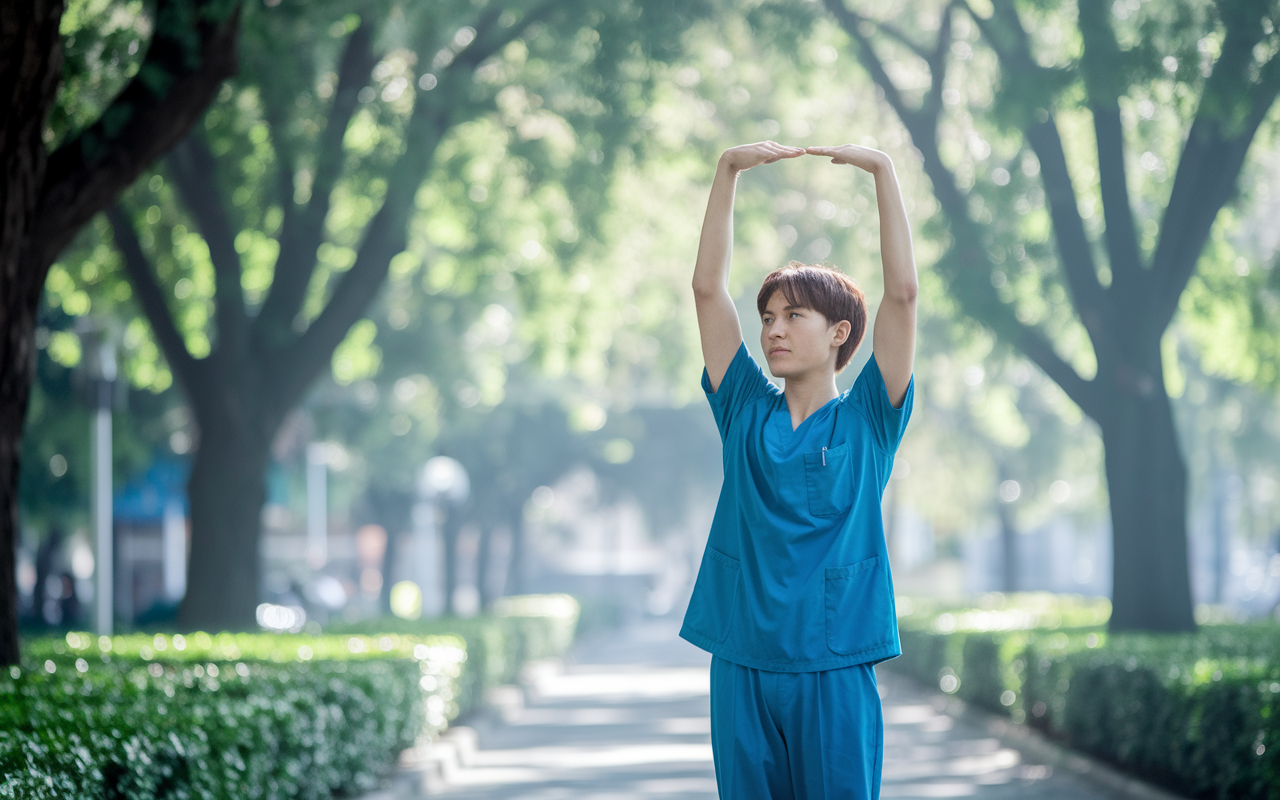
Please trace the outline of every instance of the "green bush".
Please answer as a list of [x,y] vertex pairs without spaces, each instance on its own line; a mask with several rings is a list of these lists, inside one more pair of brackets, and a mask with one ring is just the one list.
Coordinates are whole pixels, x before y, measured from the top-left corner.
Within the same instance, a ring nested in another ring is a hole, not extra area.
[[477,703],[488,687],[514,681],[527,660],[562,655],[573,642],[578,603],[566,595],[531,595],[502,599],[491,616],[472,619],[373,620],[320,636],[277,634],[221,634],[96,636],[72,631],[64,639],[40,638],[26,643],[23,665],[0,674],[0,798],[174,798],[259,798],[279,800],[349,795],[372,788],[404,748],[443,729],[453,717]]
[[71,632],[64,641],[45,639],[29,642],[22,665],[0,675],[0,798],[277,798],[322,797],[368,790],[417,737],[438,732],[457,711],[455,697],[466,653],[458,637],[279,636],[270,634],[93,637]]
[[1280,628],[1271,623],[1244,625],[1205,625],[1195,634],[1108,634],[1103,626],[1110,611],[1106,600],[1038,595],[984,597],[984,607],[960,609],[908,600],[900,620],[904,656],[885,665],[984,707],[1038,727],[1054,737],[1187,795],[1206,798],[1280,798]]

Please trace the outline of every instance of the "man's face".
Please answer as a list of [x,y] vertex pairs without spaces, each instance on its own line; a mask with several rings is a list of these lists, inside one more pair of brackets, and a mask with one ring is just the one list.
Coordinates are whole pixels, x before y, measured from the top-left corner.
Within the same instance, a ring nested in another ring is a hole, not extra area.
[[778,378],[794,378],[810,374],[816,371],[829,371],[834,374],[838,349],[848,336],[849,323],[843,321],[831,325],[822,314],[810,308],[790,304],[783,292],[776,290],[770,299],[762,316],[761,342],[771,373]]

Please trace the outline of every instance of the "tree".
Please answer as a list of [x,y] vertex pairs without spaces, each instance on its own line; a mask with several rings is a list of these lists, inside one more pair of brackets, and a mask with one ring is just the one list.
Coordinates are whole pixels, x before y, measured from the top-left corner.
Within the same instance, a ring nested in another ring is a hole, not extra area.
[[4,177],[0,201],[0,429],[0,664],[14,663],[18,657],[14,556],[21,435],[33,377],[36,312],[48,267],[86,221],[109,204],[159,155],[185,134],[209,102],[224,78],[235,71],[235,42],[239,20],[238,4],[232,0],[158,0],[150,21],[154,32],[136,73],[95,119],[57,139],[59,132],[47,126],[66,63],[60,32],[65,6],[58,0],[6,4],[0,11],[0,86],[4,86],[6,113],[0,125],[0,161]]
[[[949,234],[949,245],[935,266],[960,311],[986,325],[1002,342],[1024,354],[1060,386],[1101,429],[1114,535],[1112,629],[1183,630],[1194,628],[1187,561],[1187,476],[1167,392],[1161,343],[1223,207],[1232,200],[1249,147],[1280,91],[1280,15],[1273,6],[1240,0],[1216,3],[1138,4],[1083,0],[1078,4],[945,2],[926,12],[915,6],[877,17],[842,0],[823,1],[848,38],[848,44],[918,148]],[[1181,139],[1172,186],[1166,189],[1150,176],[1165,161],[1150,149],[1142,155],[1143,176],[1126,153],[1174,125]],[[1075,324],[1083,328],[1093,358],[1064,355]]]
[[[545,75],[594,89],[580,107],[559,110],[583,134],[593,131],[607,143],[609,130],[627,131],[629,89],[620,76],[634,45],[646,55],[669,47],[669,33],[690,12],[653,4],[620,7],[582,3],[494,4],[478,10],[470,2],[389,8],[386,31],[350,15],[319,25],[307,6],[286,5],[246,21],[246,78],[170,158],[165,169],[203,245],[192,255],[165,248],[164,231],[136,228],[135,212],[118,207],[107,214],[136,292],[169,363],[191,404],[201,434],[189,488],[193,519],[191,569],[180,621],[188,627],[240,627],[251,624],[259,587],[257,549],[266,463],[273,434],[349,336],[368,340],[370,325],[357,325],[391,273],[417,270],[406,229],[441,144],[454,128],[485,115],[541,101],[520,86],[523,77]],[[212,324],[182,327],[171,314],[156,266],[182,259],[168,277],[206,285]],[[325,77],[324,39],[334,31],[346,41],[334,77]],[[606,174],[614,154],[605,147],[579,154]],[[324,97],[331,92],[331,103],[314,103],[311,90]],[[245,126],[242,108],[257,116]],[[559,124],[543,115],[539,125]]]

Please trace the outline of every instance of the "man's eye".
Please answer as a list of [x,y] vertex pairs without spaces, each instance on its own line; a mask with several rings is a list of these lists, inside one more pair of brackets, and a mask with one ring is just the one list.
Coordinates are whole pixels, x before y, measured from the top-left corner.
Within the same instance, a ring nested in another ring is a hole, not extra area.
[[797,317],[802,316],[797,312],[791,312],[790,316],[793,317]]

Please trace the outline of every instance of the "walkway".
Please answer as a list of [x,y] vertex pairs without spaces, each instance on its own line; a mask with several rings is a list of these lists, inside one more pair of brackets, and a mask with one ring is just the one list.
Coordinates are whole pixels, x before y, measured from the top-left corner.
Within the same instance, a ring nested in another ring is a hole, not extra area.
[[[472,727],[456,727],[424,752],[406,754],[406,768],[395,786],[365,800],[437,797],[447,800],[641,800],[714,800],[716,795],[709,734],[708,655],[678,639],[670,623],[649,623],[579,647],[571,663],[561,670],[550,665],[532,675],[528,689],[498,696],[497,709]],[[1034,800],[1178,800],[1053,745],[1019,727],[921,688],[901,677],[881,669],[880,682],[887,726],[882,793],[883,798],[1024,798]]]

